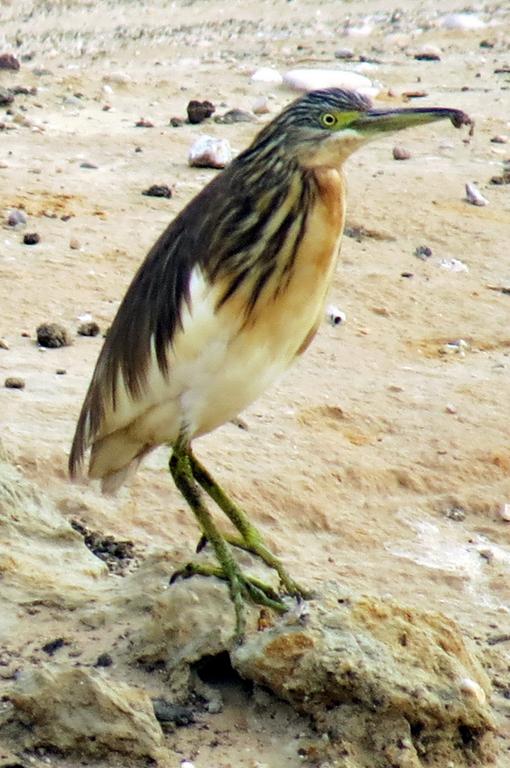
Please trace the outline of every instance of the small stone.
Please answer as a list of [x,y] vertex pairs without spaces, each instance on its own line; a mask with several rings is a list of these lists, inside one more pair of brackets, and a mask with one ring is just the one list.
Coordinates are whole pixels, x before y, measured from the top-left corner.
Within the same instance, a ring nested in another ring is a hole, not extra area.
[[432,250],[427,245],[421,245],[416,247],[414,254],[416,257],[424,261],[432,256]]
[[172,117],[169,122],[171,126],[176,127],[180,127],[184,124],[184,120],[182,118],[178,117]]
[[72,338],[66,328],[57,323],[43,323],[36,330],[38,344],[42,347],[49,348],[57,348],[65,346],[70,346],[72,343]]
[[113,660],[109,653],[103,653],[99,655],[94,664],[94,667],[101,667],[105,668],[110,666],[113,664]]
[[5,388],[14,389],[25,389],[25,380],[20,377],[7,377],[4,382]]
[[18,59],[13,55],[8,53],[0,54],[0,70],[5,70],[18,71],[20,68],[20,63]]
[[11,90],[6,88],[0,87],[0,106],[7,106],[11,104],[14,100],[14,96]]
[[421,47],[414,55],[414,59],[420,61],[439,61],[441,58],[441,50],[437,47],[433,45],[427,44]]
[[503,503],[499,509],[498,513],[500,518],[505,521],[510,523],[510,503]]
[[97,336],[100,332],[100,328],[98,324],[94,321],[90,321],[88,322],[84,322],[80,324],[77,330],[77,333],[82,336],[91,337]]
[[55,373],[57,374],[55,375],[66,375],[67,373],[66,369],[64,369],[58,368],[60,369],[56,369]]
[[263,67],[256,70],[251,76],[251,80],[254,82],[261,82],[268,83],[276,85],[281,85],[283,81],[282,75],[275,69],[270,67]]
[[135,123],[135,127],[147,128],[151,128],[155,127],[153,122],[142,117]]
[[27,222],[27,218],[25,214],[22,210],[18,209],[13,209],[9,214],[7,220],[7,224],[12,227],[24,226]]
[[499,185],[503,185],[510,184],[510,170],[505,170],[502,174],[491,177],[490,182],[492,184]]
[[188,156],[188,162],[191,167],[199,167],[224,168],[232,160],[232,153],[229,142],[224,139],[218,139],[205,135],[198,138],[190,148]]
[[395,145],[393,148],[393,158],[396,160],[407,160],[411,158],[411,152],[402,146],[400,145]]
[[465,187],[466,197],[467,202],[475,206],[483,207],[487,205],[489,201],[484,197],[473,183],[466,183]]
[[465,510],[463,508],[454,506],[447,509],[445,515],[447,518],[456,522],[461,522],[465,520],[466,516]]
[[213,120],[217,123],[224,124],[229,124],[245,122],[255,122],[255,117],[251,114],[243,110],[237,109],[233,109],[226,112],[223,116],[218,116]]
[[81,247],[79,240],[75,238],[71,238],[69,242],[69,247],[74,250],[79,250]]
[[153,698],[152,702],[156,719],[160,722],[167,723],[172,723],[180,727],[189,725],[195,722],[194,714],[192,708],[170,702],[163,698]]
[[257,115],[262,114],[268,114],[270,111],[267,98],[262,96],[254,101],[252,109],[253,113]]
[[471,678],[465,677],[460,680],[459,686],[462,693],[469,697],[474,698],[481,704],[485,704],[486,700],[486,695],[484,691],[478,683]]
[[348,48],[341,48],[336,50],[334,54],[335,58],[344,60],[348,60],[353,58],[354,56],[354,52],[352,49]]
[[457,412],[457,408],[452,404],[447,404],[445,408],[445,412],[449,414],[456,414]]
[[49,656],[53,656],[56,651],[61,649],[65,644],[66,646],[66,642],[63,637],[59,637],[49,642],[42,646],[41,650],[48,654]]
[[40,235],[37,233],[26,233],[23,238],[23,243],[26,245],[34,245],[39,243],[40,241]]
[[402,98],[407,101],[412,99],[419,98],[423,98],[428,96],[428,92],[424,90],[409,90],[402,93]]
[[1,338],[0,339],[0,349],[8,350],[10,349],[10,345],[9,344],[5,339]]
[[151,185],[150,187],[142,192],[142,195],[147,196],[167,198],[172,198],[172,190],[166,185]]
[[80,164],[80,168],[87,169],[98,169],[98,167],[97,165],[93,163],[88,161],[85,161]]
[[505,135],[495,135],[490,139],[491,143],[501,144],[505,144],[509,142],[509,137]]
[[206,101],[191,100],[187,106],[188,121],[192,124],[198,124],[202,122],[213,115],[215,111],[215,106],[210,101],[204,100]]
[[333,326],[337,326],[345,323],[346,319],[346,314],[334,305],[329,305],[326,310],[326,318],[329,324]]

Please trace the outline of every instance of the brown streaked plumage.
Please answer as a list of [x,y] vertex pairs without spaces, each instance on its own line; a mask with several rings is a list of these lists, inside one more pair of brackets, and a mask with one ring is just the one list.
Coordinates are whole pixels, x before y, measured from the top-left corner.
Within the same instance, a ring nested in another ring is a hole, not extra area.
[[[237,545],[250,549],[278,571],[284,589],[291,594],[303,594],[263,544],[257,531],[197,461],[190,449],[191,441],[225,423],[256,398],[306,349],[317,331],[338,254],[345,216],[345,192],[342,171],[343,161],[362,144],[381,133],[449,117],[456,126],[470,121],[462,111],[445,109],[376,110],[361,95],[332,88],[307,94],[290,105],[258,134],[251,145],[195,197],[160,236],[133,279],[105,340],[78,422],[69,460],[70,474],[76,476],[90,447],[89,477],[102,479],[103,490],[115,490],[149,451],[164,443],[173,447],[170,467],[174,480],[195,513],[204,535],[214,548],[221,567],[207,571],[228,579],[236,608],[238,633],[242,631],[242,597],[247,596],[281,610],[282,605],[274,591],[241,574],[228,543],[216,528],[202,498],[200,487],[220,506],[241,534]],[[192,572],[204,572],[204,568],[195,565]]]

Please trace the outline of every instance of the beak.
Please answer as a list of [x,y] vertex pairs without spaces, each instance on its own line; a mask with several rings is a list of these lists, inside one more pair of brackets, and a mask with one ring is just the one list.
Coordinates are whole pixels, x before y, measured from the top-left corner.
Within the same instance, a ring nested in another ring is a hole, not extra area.
[[348,125],[349,129],[353,129],[368,137],[382,133],[398,131],[410,127],[417,126],[444,119],[449,119],[455,127],[459,128],[464,125],[473,126],[473,122],[469,116],[460,110],[444,108],[404,108],[400,109],[385,110],[371,109],[365,112],[361,112],[357,118]]

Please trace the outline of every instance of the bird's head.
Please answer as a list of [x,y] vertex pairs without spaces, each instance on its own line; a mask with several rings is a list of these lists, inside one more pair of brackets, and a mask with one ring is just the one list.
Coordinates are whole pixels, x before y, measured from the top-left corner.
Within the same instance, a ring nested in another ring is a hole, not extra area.
[[471,123],[470,118],[460,110],[445,108],[427,108],[375,109],[368,98],[356,92],[333,88],[310,92],[290,104],[258,136],[254,143],[261,144],[273,141],[290,156],[294,156],[301,166],[310,167],[320,166],[339,167],[350,154],[367,142],[381,135],[443,119],[450,119],[456,127]]

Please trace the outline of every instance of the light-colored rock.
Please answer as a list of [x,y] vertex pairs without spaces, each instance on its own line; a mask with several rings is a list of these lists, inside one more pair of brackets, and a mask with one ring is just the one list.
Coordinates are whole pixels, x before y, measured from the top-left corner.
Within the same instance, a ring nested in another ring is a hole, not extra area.
[[116,752],[139,756],[156,756],[163,740],[162,730],[155,717],[151,701],[146,692],[124,683],[110,681],[97,671],[89,669],[51,667],[47,666],[22,673],[7,698],[14,708],[4,718],[3,728],[10,738],[18,728],[21,732],[19,739],[26,748],[49,746],[65,753],[74,752],[90,755],[103,755]]
[[475,30],[484,28],[486,25],[484,21],[480,19],[480,17],[473,13],[451,13],[442,17],[440,21],[440,26],[446,29],[453,30]]
[[272,690],[276,695],[292,704],[298,711],[312,716],[320,733],[329,733],[328,757],[333,761],[339,754],[352,756],[352,761],[338,764],[358,768],[373,768],[375,764],[414,768],[425,765],[443,768],[450,759],[457,768],[487,765],[492,753],[493,718],[487,704],[489,682],[477,659],[453,622],[439,614],[419,612],[392,602],[366,597],[341,596],[332,592],[324,599],[311,603],[308,618],[302,623],[292,617],[263,632],[251,634],[245,643],[230,653],[233,665],[243,677]]
[[483,207],[487,205],[489,201],[483,196],[476,186],[472,183],[466,183],[465,187],[466,195],[466,200],[471,204],[475,206]]
[[189,165],[195,167],[207,167],[220,169],[225,167],[232,159],[232,151],[229,142],[225,139],[215,138],[208,135],[203,135],[198,138],[189,149],[188,160]]
[[254,82],[259,82],[280,85],[283,81],[282,75],[276,69],[269,67],[263,67],[256,70],[251,76],[251,80]]
[[380,88],[368,78],[363,75],[350,71],[327,69],[297,69],[288,71],[283,75],[283,83],[291,89],[304,92],[323,88],[335,87],[350,90],[355,90],[367,96],[371,97],[376,96],[379,92]]

